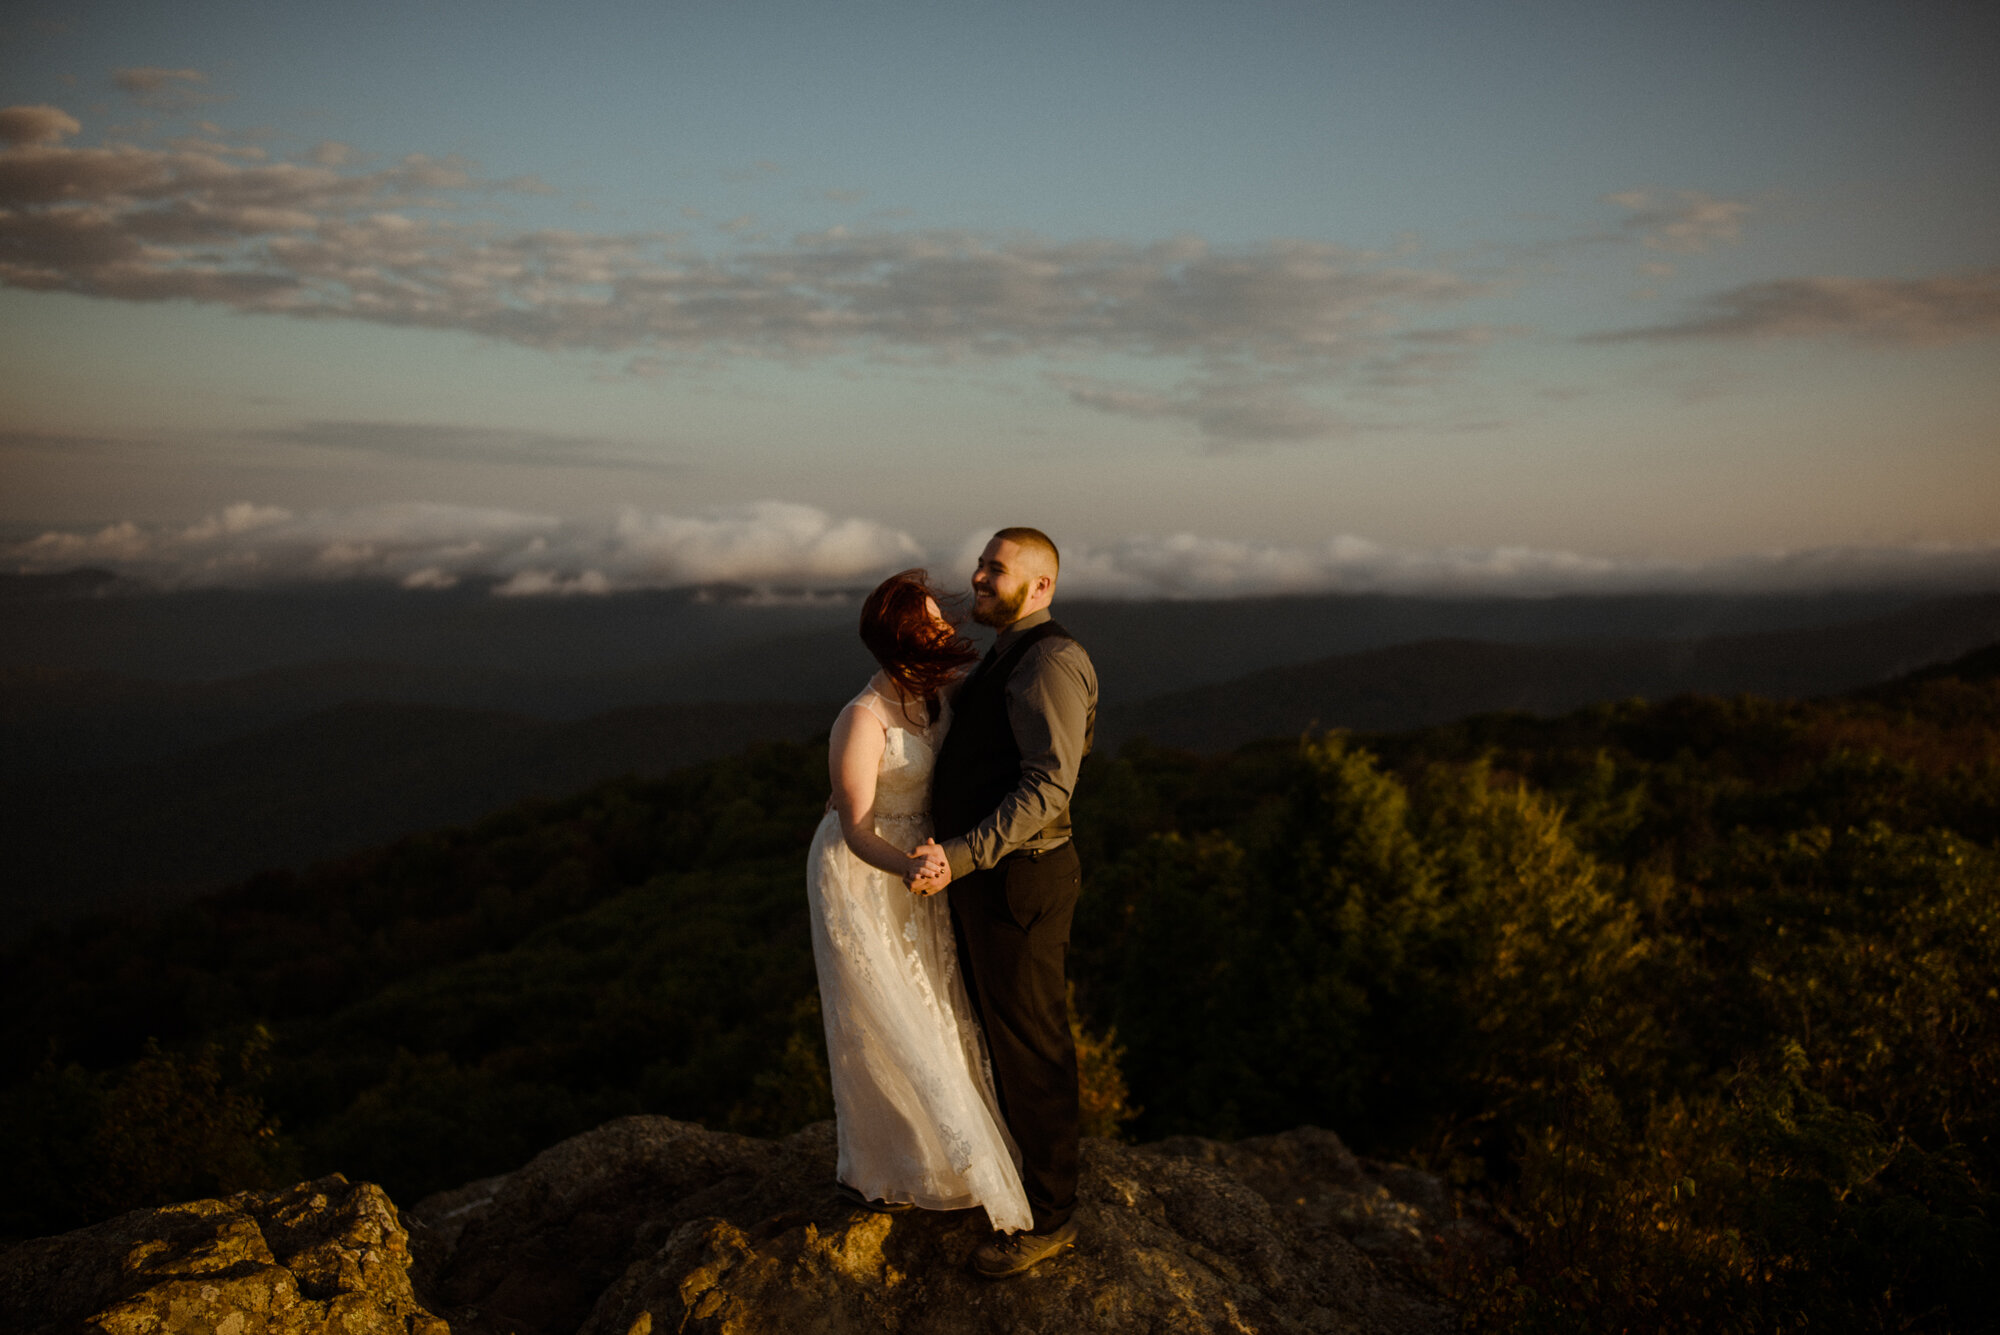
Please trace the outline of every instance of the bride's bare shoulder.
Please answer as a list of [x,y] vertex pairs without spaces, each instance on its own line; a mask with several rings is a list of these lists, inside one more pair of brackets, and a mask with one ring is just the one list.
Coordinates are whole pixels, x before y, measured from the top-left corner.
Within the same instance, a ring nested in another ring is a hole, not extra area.
[[899,726],[898,717],[904,708],[894,693],[894,689],[879,672],[842,710],[842,719],[854,714],[870,719],[884,731]]

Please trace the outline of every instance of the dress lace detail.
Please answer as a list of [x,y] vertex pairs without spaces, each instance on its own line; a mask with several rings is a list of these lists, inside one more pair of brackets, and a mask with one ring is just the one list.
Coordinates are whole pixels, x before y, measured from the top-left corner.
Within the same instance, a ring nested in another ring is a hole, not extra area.
[[[1019,1154],[999,1112],[986,1050],[959,971],[946,891],[925,898],[909,893],[899,877],[865,864],[845,844],[837,814],[828,812],[816,833],[807,864],[807,889],[838,1130],[838,1177],[867,1196],[940,1210],[984,1207],[995,1229],[1011,1231],[1030,1228],[1031,1217],[1018,1172]],[[875,796],[875,832],[897,848],[912,849],[932,832],[927,802],[935,751],[949,724],[949,712],[921,727],[871,686],[847,706],[865,710],[882,724],[886,733]]]

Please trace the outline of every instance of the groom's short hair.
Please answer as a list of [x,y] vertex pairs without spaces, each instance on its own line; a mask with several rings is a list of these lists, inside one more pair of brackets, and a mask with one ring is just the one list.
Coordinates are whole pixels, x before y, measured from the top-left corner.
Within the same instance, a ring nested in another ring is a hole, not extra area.
[[1009,541],[1020,547],[1036,551],[1045,555],[1049,565],[1048,573],[1053,581],[1059,576],[1060,558],[1056,545],[1045,533],[1032,527],[1016,526],[1001,529],[993,535],[994,539]]

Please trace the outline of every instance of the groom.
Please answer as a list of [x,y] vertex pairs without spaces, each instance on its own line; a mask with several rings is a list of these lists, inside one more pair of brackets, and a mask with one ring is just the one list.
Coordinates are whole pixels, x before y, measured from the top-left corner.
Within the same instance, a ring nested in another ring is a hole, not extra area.
[[910,888],[926,895],[953,883],[950,906],[965,977],[989,1047],[1000,1108],[1022,1156],[1022,1177],[1033,1220],[1031,1231],[993,1238],[976,1250],[972,1263],[981,1274],[997,1278],[1021,1273],[1074,1243],[1079,1133],[1078,1066],[1067,1015],[1065,960],[1081,879],[1068,813],[1080,766],[1092,743],[1098,687],[1090,657],[1048,612],[1059,573],[1058,549],[1040,530],[1016,527],[999,530],[985,546],[972,577],[973,619],[1000,632],[992,648],[953,698],[953,723],[934,766],[932,812],[938,839],[921,847],[931,860]]

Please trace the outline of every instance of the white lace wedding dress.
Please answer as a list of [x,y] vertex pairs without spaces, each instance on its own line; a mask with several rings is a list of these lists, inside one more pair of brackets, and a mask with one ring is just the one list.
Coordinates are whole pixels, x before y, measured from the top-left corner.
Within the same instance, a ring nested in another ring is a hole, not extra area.
[[[1018,1173],[1018,1153],[997,1109],[985,1046],[959,971],[946,890],[928,897],[911,894],[898,876],[870,867],[846,847],[837,813],[829,811],[819,826],[808,859],[806,883],[838,1131],[838,1178],[868,1197],[942,1211],[983,1206],[996,1230],[1029,1229],[1030,1213]],[[871,685],[846,707],[868,711],[887,731],[875,795],[875,831],[887,842],[909,851],[930,835],[929,787],[936,746],[942,741],[949,715],[919,729]]]

